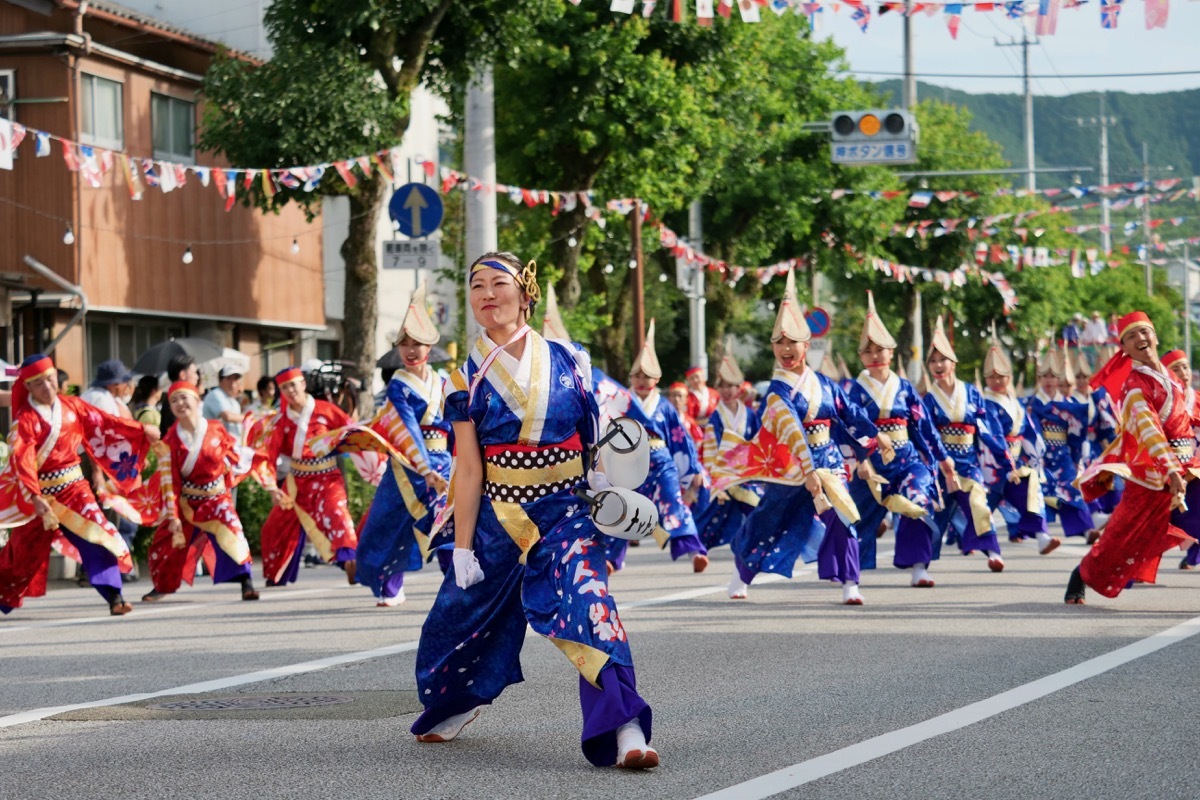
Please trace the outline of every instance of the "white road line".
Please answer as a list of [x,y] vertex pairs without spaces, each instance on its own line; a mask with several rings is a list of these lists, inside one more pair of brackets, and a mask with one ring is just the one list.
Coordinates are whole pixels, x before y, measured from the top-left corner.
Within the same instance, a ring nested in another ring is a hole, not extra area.
[[[317,660],[290,665],[152,692],[120,696],[70,705],[40,708],[0,717],[0,729],[40,720],[70,711],[125,704],[159,697],[210,692],[291,675],[317,671],[331,667],[415,650],[419,642],[414,640],[371,650],[348,653]],[[724,591],[726,586],[715,586],[619,605],[622,610],[679,601]],[[764,575],[755,581],[755,585],[785,579],[781,576]],[[295,597],[305,592],[314,593],[333,590],[331,589],[315,589],[293,592],[279,597]],[[796,577],[810,573],[812,569],[795,572]],[[219,604],[203,604],[206,607]],[[70,624],[64,620],[58,624]]]
[[1196,617],[1171,628],[1061,671],[911,726],[888,733],[703,796],[696,800],[760,800],[793,789],[827,776],[874,760],[935,737],[961,729],[1019,707],[1148,655],[1200,633],[1200,617]]

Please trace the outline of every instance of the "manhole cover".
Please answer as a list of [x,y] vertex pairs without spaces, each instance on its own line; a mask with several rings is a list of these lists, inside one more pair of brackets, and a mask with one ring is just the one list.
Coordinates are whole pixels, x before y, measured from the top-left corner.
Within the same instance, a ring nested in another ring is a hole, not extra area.
[[215,698],[176,701],[150,706],[149,708],[165,710],[181,711],[264,710],[305,708],[353,703],[353,698],[348,696],[322,695],[292,695],[286,696],[243,697]]

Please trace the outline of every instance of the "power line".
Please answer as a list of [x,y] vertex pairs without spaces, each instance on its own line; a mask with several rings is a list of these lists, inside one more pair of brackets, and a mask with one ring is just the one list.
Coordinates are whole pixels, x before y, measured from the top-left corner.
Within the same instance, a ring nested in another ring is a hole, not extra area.
[[[1030,78],[1086,79],[1091,78],[1132,78],[1170,76],[1200,75],[1200,70],[1181,70],[1177,71],[1143,72],[1139,73],[1087,73],[1065,74],[1030,74]],[[917,73],[917,77],[1000,79],[1011,80],[1018,76],[990,73]],[[903,77],[904,73],[900,72],[850,68],[844,72],[875,75]]]

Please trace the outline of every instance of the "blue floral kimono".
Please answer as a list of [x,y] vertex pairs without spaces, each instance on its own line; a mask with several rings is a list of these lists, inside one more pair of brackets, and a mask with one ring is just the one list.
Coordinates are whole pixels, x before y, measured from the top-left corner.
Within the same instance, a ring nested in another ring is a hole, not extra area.
[[811,494],[805,487],[769,482],[759,503],[731,544],[740,579],[748,585],[762,571],[791,577],[794,564],[801,558],[807,563],[818,561],[819,578],[842,583],[859,581],[859,545],[854,526],[860,516],[846,488],[846,466],[838,442],[845,442],[860,460],[874,451],[876,428],[861,408],[849,400],[836,382],[808,368],[800,375],[776,368],[759,410],[763,426],[759,440],[766,434],[782,441],[781,423],[802,428],[808,452],[801,457],[806,469],[816,469],[831,507],[818,511]]
[[[960,491],[947,493],[944,475],[939,475],[945,506],[935,517],[938,531],[945,534],[953,526],[962,528],[957,542],[964,553],[976,551],[1000,553],[1000,547],[992,525],[981,461],[991,459],[1000,478],[1005,480],[1012,465],[1006,446],[989,420],[986,404],[980,391],[973,385],[957,380],[954,388],[948,395],[935,384],[931,384],[923,402],[931,422],[941,437],[943,449],[953,460]],[[934,543],[935,554],[940,551],[941,537],[937,536]]]
[[584,504],[571,491],[584,483],[587,452],[596,439],[599,412],[592,392],[587,354],[529,332],[520,361],[502,352],[470,394],[480,366],[496,346],[484,336],[478,340],[466,364],[447,381],[445,415],[450,423],[471,422],[475,427],[486,472],[473,545],[485,579],[465,590],[458,588],[452,566],[447,573],[421,633],[416,662],[417,691],[425,709],[411,730],[422,735],[452,716],[492,702],[508,685],[523,681],[519,658],[527,626],[556,645],[580,672],[580,699],[583,712],[582,748],[587,759],[597,765],[613,765],[617,757],[616,728],[636,718],[650,739],[652,710],[638,694],[627,636],[608,590],[604,552],[595,539],[599,535]]
[[[748,483],[732,487],[710,502],[706,508],[696,515],[695,521],[702,544],[709,549],[730,543],[761,499],[765,487],[757,483]],[[739,401],[733,412],[722,401],[710,416],[706,428],[702,459],[709,474],[716,474],[717,463],[731,447],[754,436],[760,427],[759,417]],[[726,431],[730,433],[729,437],[724,436]]]
[[361,528],[357,553],[357,579],[379,598],[394,598],[402,588],[405,572],[419,570],[429,554],[431,526],[445,499],[426,483],[425,476],[435,473],[448,480],[451,466],[451,426],[443,415],[443,380],[431,370],[427,381],[401,369],[386,386],[388,402],[380,421],[390,442],[404,458],[390,460]]
[[1089,405],[1060,397],[1051,398],[1040,390],[1027,400],[1027,410],[1040,430],[1045,446],[1042,462],[1047,480],[1046,505],[1056,512],[1066,536],[1082,536],[1095,526],[1090,511],[1080,489],[1073,484],[1078,476],[1078,466],[1083,458],[1087,432]]
[[[682,499],[682,479],[703,473],[694,443],[672,405],[655,388],[643,402],[634,396],[626,413],[645,427],[650,438],[650,465],[646,480],[636,491],[655,503],[659,511],[659,526],[653,534],[659,545],[665,549],[669,542],[672,561],[690,554],[707,554],[699,538],[692,512]],[[628,540],[605,537],[608,560],[617,569],[622,568],[628,544]]]
[[887,434],[893,442],[895,458],[887,464],[878,451],[870,457],[871,468],[886,482],[883,486],[855,477],[850,483],[850,493],[862,518],[858,525],[861,568],[868,569],[876,568],[876,533],[887,512],[895,512],[898,520],[895,539],[894,566],[905,569],[920,565],[928,565],[934,559],[933,540],[937,535],[934,519],[939,498],[939,490],[935,475],[936,465],[946,458],[941,441],[930,422],[918,394],[910,382],[894,373],[882,384],[874,380],[867,371],[863,371],[848,393],[850,402],[863,408],[879,430]]
[[[1085,396],[1076,391],[1071,394],[1071,398],[1081,403],[1086,401],[1089,407],[1087,440],[1089,446],[1081,465],[1085,467],[1097,459],[1108,446],[1116,440],[1119,426],[1118,419],[1119,414],[1113,405],[1111,397],[1103,387]],[[1124,482],[1122,477],[1114,476],[1112,489],[1088,504],[1090,511],[1111,514],[1120,499]]]
[[985,471],[989,507],[998,510],[1007,523],[1010,541],[1017,541],[1046,533],[1045,505],[1041,485],[1041,453],[1044,448],[1040,434],[1032,418],[1016,397],[985,390],[983,394],[994,429],[1004,437],[1013,466],[1022,479],[1015,484],[993,467]]

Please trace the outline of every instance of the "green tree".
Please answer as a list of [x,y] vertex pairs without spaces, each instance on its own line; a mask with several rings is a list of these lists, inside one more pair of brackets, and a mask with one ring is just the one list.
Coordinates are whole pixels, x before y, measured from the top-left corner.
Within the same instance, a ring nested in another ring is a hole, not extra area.
[[[409,124],[411,94],[422,82],[441,86],[463,82],[471,66],[520,41],[539,18],[559,12],[555,0],[536,0],[523,4],[520,13],[492,0],[274,0],[264,18],[275,55],[262,65],[219,55],[206,76],[204,90],[206,101],[199,147],[222,154],[235,164],[271,168],[333,162],[386,149],[401,142]],[[345,356],[366,376],[374,369],[374,342],[378,306],[375,231],[389,182],[373,167],[351,189],[335,174],[326,175],[314,193],[281,187],[269,195],[258,181],[241,197],[244,202],[272,211],[292,202],[300,203],[311,216],[318,211],[321,197],[340,194],[350,199],[349,235],[341,250],[346,266],[344,333]]]

